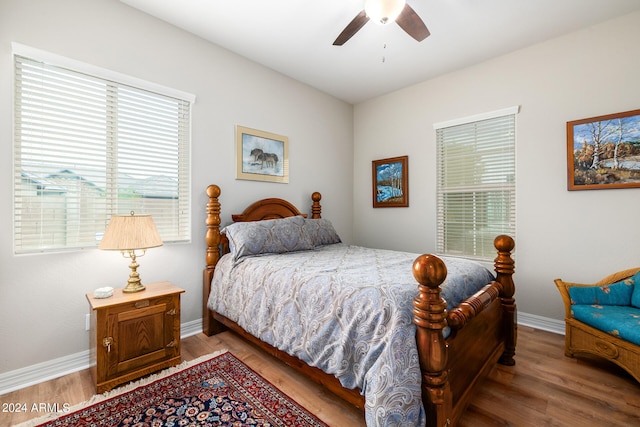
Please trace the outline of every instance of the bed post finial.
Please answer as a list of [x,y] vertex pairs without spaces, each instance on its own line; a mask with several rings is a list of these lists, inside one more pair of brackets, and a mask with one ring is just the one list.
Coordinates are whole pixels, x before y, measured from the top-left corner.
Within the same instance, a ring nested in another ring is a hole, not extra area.
[[312,195],[312,202],[313,200],[311,211],[312,209],[312,219],[317,219],[321,218],[321,208],[320,201],[322,197],[320,192],[314,192]]
[[515,242],[510,236],[504,235],[498,235],[494,241],[494,245],[498,252],[498,256],[494,259],[494,267],[496,274],[496,281],[502,285],[502,291],[500,295],[503,309],[503,325],[506,339],[504,352],[499,360],[499,363],[509,366],[515,365],[514,357],[517,338],[516,307],[514,296],[515,290],[514,282],[512,277],[515,271],[515,263],[511,256],[511,253],[515,247]]
[[427,422],[427,426],[440,426],[449,424],[452,414],[452,400],[450,386],[448,380],[447,363],[448,355],[443,330],[446,325],[446,303],[441,296],[440,286],[446,278],[447,274],[446,264],[437,256],[425,254],[418,257],[413,264],[413,274],[418,283],[418,294],[414,299],[413,304],[414,322],[417,327],[416,336],[422,380],[422,395],[426,413],[435,415],[429,415]]

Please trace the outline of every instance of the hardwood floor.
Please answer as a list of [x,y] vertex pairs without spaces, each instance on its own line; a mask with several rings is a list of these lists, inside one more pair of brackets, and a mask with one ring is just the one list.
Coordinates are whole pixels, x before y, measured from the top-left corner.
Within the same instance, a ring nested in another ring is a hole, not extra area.
[[[460,422],[460,426],[468,427],[497,426],[640,426],[640,384],[616,366],[590,358],[568,358],[564,356],[563,346],[564,336],[520,326],[516,354],[516,365],[512,367],[497,365],[478,391]],[[185,361],[222,349],[228,349],[256,371],[321,419],[331,426],[364,426],[364,418],[359,411],[231,333],[227,332],[210,338],[200,334],[182,340],[182,354]],[[0,396],[0,404],[24,403],[29,410],[24,413],[0,412],[0,426],[9,426],[45,414],[31,410],[34,405],[73,405],[89,399],[94,393],[89,371],[85,370]]]

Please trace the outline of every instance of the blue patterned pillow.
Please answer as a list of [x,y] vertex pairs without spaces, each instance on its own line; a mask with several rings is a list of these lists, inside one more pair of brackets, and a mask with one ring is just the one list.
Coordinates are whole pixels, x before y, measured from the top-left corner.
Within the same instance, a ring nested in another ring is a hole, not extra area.
[[314,249],[313,245],[304,229],[304,218],[299,216],[285,218],[250,222],[240,222],[229,225],[222,230],[229,240],[230,251],[236,262],[243,257],[264,254],[273,254]]
[[319,246],[340,243],[341,240],[330,221],[325,219],[305,219],[304,229],[314,246]]
[[637,272],[631,279],[635,280],[634,281],[634,288],[631,299],[631,305],[637,308],[640,308],[640,271]]
[[573,287],[568,288],[572,304],[585,305],[610,305],[627,306],[631,305],[632,295],[634,288],[635,279],[638,275],[613,284],[601,286]]

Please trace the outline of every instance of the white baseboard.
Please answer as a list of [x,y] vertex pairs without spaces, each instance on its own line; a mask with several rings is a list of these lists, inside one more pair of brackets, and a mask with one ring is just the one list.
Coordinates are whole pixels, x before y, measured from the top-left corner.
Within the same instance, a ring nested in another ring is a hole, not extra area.
[[[0,374],[0,395],[69,374],[78,371],[89,368],[90,364],[89,350],[76,353]],[[559,334],[565,334],[564,323],[565,322],[526,313],[518,313],[518,324]],[[181,338],[185,338],[202,332],[202,318],[181,325]]]
[[1,374],[0,375],[0,395],[69,374],[78,371],[89,368],[89,350],[84,351],[54,359]]
[[553,319],[531,314],[518,312],[517,315],[518,316],[517,321],[518,325],[528,326],[533,328],[550,332],[563,335],[565,334],[565,325],[564,321]]
[[190,336],[203,332],[202,325],[202,319],[198,319],[193,321],[192,321],[181,324],[181,338],[183,339]]
[[[56,378],[78,371],[89,368],[90,366],[90,354],[89,350],[80,352],[11,371],[0,374],[0,395],[4,394],[36,384]],[[181,338],[185,338],[202,332],[202,319],[198,319],[181,325]]]

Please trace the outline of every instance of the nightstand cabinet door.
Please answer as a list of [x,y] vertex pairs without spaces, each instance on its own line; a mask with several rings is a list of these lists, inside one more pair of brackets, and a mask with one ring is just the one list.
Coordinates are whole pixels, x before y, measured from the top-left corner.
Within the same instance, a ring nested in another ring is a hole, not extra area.
[[113,297],[103,300],[97,300],[87,295],[92,308],[92,362],[96,364],[92,369],[96,382],[97,392],[101,393],[122,384],[167,367],[181,363],[180,348],[180,293],[184,291],[166,282],[147,285],[147,290],[134,294],[123,294],[120,289],[115,290]]
[[179,335],[177,341],[174,335],[175,324],[177,319],[179,331],[179,310],[177,301],[178,295],[142,300],[129,304],[109,308],[106,313],[107,321],[107,338],[112,337],[111,348],[103,344],[101,350],[105,353],[106,367],[106,378],[111,379],[137,369],[143,368],[151,364],[180,355],[179,350]]

